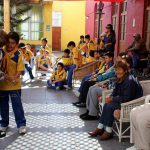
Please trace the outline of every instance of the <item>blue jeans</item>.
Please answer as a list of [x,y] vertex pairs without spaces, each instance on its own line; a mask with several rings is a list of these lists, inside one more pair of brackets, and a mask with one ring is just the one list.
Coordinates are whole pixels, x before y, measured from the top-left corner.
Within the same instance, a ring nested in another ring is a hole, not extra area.
[[55,85],[52,85],[48,79],[47,83],[48,87],[50,87],[52,89],[56,89],[56,87],[60,87],[60,89],[63,89],[64,82],[63,81],[55,83]]
[[32,79],[34,78],[34,77],[32,73],[32,69],[30,65],[26,64],[25,63],[25,67],[29,74],[31,80]]
[[73,65],[69,67],[68,70],[67,83],[68,86],[71,87],[72,87],[72,80],[73,72],[76,67],[76,65]]
[[10,96],[12,104],[13,111],[15,116],[15,120],[17,125],[17,128],[20,128],[22,126],[26,126],[26,120],[24,114],[24,112],[21,100],[21,90],[12,90],[10,91],[0,91],[0,110],[1,110],[0,112],[2,120],[1,121],[1,126],[3,127],[7,127],[9,124],[9,96]]

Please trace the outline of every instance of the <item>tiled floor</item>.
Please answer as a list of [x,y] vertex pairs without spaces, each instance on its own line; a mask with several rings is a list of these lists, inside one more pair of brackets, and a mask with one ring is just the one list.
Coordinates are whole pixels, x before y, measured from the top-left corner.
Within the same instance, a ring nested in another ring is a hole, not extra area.
[[28,133],[24,136],[19,136],[16,127],[12,110],[10,107],[10,126],[9,131],[7,137],[0,139],[0,150],[5,150],[3,149],[10,150],[124,150],[130,146],[129,141],[130,140],[126,140],[119,144],[117,137],[111,140],[103,142],[98,140],[97,138],[89,138],[87,132],[93,130],[97,126],[98,121],[83,121],[79,118],[79,114],[83,113],[86,109],[79,109],[73,106],[72,106],[71,102],[78,100],[71,91],[55,91],[45,88],[45,81],[35,81],[35,82],[24,84],[23,92],[22,96],[26,118],[27,119]]

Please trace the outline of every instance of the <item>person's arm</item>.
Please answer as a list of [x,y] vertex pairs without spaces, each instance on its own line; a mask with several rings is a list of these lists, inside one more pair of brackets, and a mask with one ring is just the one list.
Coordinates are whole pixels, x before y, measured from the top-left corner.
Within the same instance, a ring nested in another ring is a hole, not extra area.
[[76,50],[74,50],[73,55],[74,63],[76,66],[75,70],[79,69],[78,68],[78,62],[79,56],[79,52],[76,48]]
[[128,51],[135,49],[134,48],[135,42],[134,42],[125,50]]
[[64,72],[62,78],[54,81],[56,82],[54,83],[59,82],[66,80],[66,72]]
[[86,42],[84,45],[83,43],[83,45],[79,50],[80,52],[83,48],[84,50],[87,46]]

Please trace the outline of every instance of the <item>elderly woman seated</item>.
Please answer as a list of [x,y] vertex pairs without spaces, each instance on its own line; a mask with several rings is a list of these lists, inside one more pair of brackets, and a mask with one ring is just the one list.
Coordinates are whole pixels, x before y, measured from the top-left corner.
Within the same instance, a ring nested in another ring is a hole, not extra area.
[[129,74],[128,67],[127,63],[123,62],[124,61],[119,61],[115,66],[117,79],[115,87],[111,95],[106,98],[106,102],[103,108],[102,114],[97,128],[93,132],[89,132],[89,135],[93,136],[97,136],[100,135],[100,140],[107,140],[113,138],[112,128],[113,124],[114,118],[113,114],[116,109],[120,109],[121,105],[121,103],[127,102],[138,98],[142,96],[143,95],[143,91],[141,86],[134,76]]
[[[150,150],[150,103],[148,103],[143,105],[142,105],[135,108],[131,111],[131,117],[130,115],[131,125],[131,143],[134,143],[134,146],[130,148],[126,149],[129,150]],[[146,98],[150,99],[150,95]]]

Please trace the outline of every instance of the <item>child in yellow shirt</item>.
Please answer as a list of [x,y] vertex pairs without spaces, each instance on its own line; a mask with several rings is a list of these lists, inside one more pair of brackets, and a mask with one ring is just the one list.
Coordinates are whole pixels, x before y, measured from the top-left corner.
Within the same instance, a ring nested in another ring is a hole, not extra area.
[[27,133],[26,124],[26,119],[25,119],[23,107],[21,99],[21,82],[20,75],[21,77],[23,70],[24,72],[24,66],[22,54],[18,51],[18,46],[20,37],[19,37],[18,33],[14,32],[10,32],[9,34],[8,32],[8,42],[6,45],[6,49],[4,52],[4,56],[2,62],[2,70],[5,74],[5,78],[0,84],[0,98],[1,96],[0,103],[1,119],[0,138],[4,136],[2,135],[5,135],[7,131],[9,123],[9,99],[11,99],[13,110],[15,117],[15,119],[20,136]]
[[66,79],[66,71],[65,71],[63,63],[62,64],[61,62],[57,64],[57,70],[53,72],[51,79],[47,81],[48,88],[49,86],[51,89],[55,89],[58,90],[63,89]]
[[44,71],[48,71],[52,64],[49,54],[49,50],[48,52],[47,50],[43,52],[43,54],[38,56],[37,61],[38,65],[37,66],[39,70]]
[[52,49],[51,51],[50,46],[49,48],[47,44],[48,42],[46,38],[43,38],[42,41],[42,45],[39,51],[41,55],[42,53],[43,55],[44,51],[49,51],[49,55],[53,54],[52,53]]
[[99,56],[98,57],[98,52],[96,51],[91,51],[89,56],[84,59],[83,60],[83,64],[91,63],[92,62],[98,60]]
[[57,59],[60,59],[60,63],[61,61],[64,65],[65,70],[67,71],[69,67],[73,64],[72,57],[70,55],[70,50],[69,49],[65,49],[64,52],[63,56]]
[[[25,67],[29,74],[31,80],[34,79],[33,73],[32,72],[32,68],[30,64],[31,60],[33,57],[33,53],[30,51],[26,49],[26,45],[24,43],[20,43],[18,47],[19,47],[20,51],[21,52],[23,56],[24,62]],[[25,70],[24,73],[22,74],[25,74]]]
[[78,44],[78,49],[80,49],[82,56],[84,56],[85,58],[86,54],[86,48],[82,46],[86,45],[85,44],[84,37],[82,34],[80,37],[80,42]]
[[82,62],[82,56],[80,51],[78,50],[74,41],[70,41],[67,46],[70,50],[72,54],[72,57],[73,65],[70,66],[67,71],[68,71],[67,81],[67,85],[63,86],[67,89],[70,90],[72,87],[72,79],[73,71],[79,68],[80,66],[81,68]]

